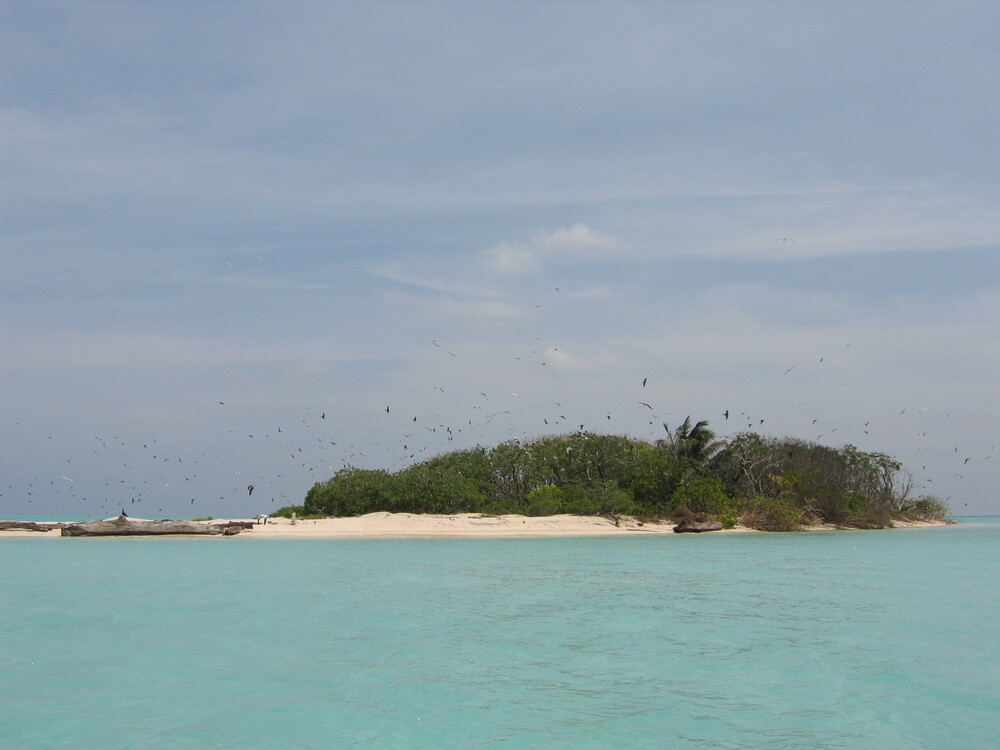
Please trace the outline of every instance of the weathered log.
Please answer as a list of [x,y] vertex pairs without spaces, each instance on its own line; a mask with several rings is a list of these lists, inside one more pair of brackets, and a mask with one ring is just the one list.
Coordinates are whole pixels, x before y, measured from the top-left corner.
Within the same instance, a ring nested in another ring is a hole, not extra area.
[[66,525],[60,533],[64,536],[125,536],[150,535],[232,535],[241,531],[240,527],[227,527],[208,523],[166,520],[161,521],[151,520],[134,520],[124,516],[118,518]]
[[9,530],[17,530],[43,532],[47,532],[57,528],[62,528],[63,524],[59,523],[45,523],[5,520],[0,522],[0,531]]
[[674,533],[697,533],[722,530],[724,527],[722,523],[717,521],[693,521],[685,520],[673,528]]
[[215,525],[225,529],[234,528],[250,530],[254,529],[255,521],[246,521],[232,520],[222,523],[216,523]]

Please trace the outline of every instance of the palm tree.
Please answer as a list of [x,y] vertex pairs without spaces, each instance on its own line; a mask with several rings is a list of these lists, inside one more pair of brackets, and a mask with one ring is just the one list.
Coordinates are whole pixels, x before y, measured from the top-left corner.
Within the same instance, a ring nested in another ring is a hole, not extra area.
[[715,433],[708,428],[708,422],[704,420],[699,421],[692,428],[689,415],[680,426],[672,432],[666,423],[663,424],[670,442],[658,441],[658,445],[668,444],[678,459],[686,459],[699,464],[706,462],[725,445],[725,441],[715,439]]

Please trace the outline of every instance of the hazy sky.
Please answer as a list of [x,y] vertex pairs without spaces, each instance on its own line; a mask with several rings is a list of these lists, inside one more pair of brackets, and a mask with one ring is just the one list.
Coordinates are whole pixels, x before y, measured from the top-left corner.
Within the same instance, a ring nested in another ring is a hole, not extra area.
[[245,515],[299,502],[310,486],[344,466],[395,469],[448,450],[584,429],[656,440],[690,414],[725,436],[747,429],[890,453],[913,471],[916,492],[948,497],[955,513],[1000,513],[1000,188],[999,5],[991,2],[331,2],[30,2],[0,4],[0,440],[0,515],[48,514]]

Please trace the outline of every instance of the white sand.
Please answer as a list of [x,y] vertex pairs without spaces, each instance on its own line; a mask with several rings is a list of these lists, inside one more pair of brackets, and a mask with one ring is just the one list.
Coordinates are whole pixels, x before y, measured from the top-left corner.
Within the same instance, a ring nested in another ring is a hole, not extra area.
[[[528,517],[517,515],[494,516],[471,513],[440,515],[378,512],[356,517],[298,520],[294,525],[287,518],[269,518],[266,524],[256,524],[252,530],[243,530],[234,538],[363,538],[430,537],[586,536],[649,533],[673,533],[673,523],[643,523],[624,516],[617,524],[607,518],[564,515],[545,517]],[[50,538],[60,537],[59,531],[37,532],[0,530],[0,537],[27,537]],[[213,523],[225,523],[226,519],[214,519]],[[134,518],[130,520],[149,520]]]
[[[369,538],[434,537],[523,537],[604,536],[651,534],[673,534],[673,522],[643,523],[629,517],[622,517],[617,523],[606,518],[563,515],[544,517],[528,517],[517,515],[493,516],[469,513],[446,515],[433,515],[379,512],[358,517],[299,520],[294,525],[286,518],[269,518],[267,523],[239,533],[234,538]],[[0,538],[61,538],[58,529],[48,532],[0,531]],[[893,524],[898,527],[913,527],[945,525],[937,522],[897,522]],[[733,529],[707,533],[713,534],[764,533],[740,526]],[[806,531],[832,531],[838,527],[828,526],[807,527]]]
[[564,515],[545,517],[528,517],[517,515],[494,516],[469,513],[446,515],[434,515],[378,512],[358,517],[312,520],[300,520],[294,525],[286,518],[270,518],[266,525],[257,525],[246,537],[292,538],[331,537],[351,538],[368,537],[472,537],[617,535],[643,533],[673,533],[673,524],[642,524],[630,518],[622,518],[617,527],[614,521],[605,518]]
[[[438,515],[380,512],[357,517],[300,520],[293,526],[288,518],[272,518],[264,525],[256,525],[253,530],[239,534],[240,538],[361,538],[384,537],[545,537],[568,536],[607,536],[649,534],[673,534],[674,522],[640,522],[630,517],[620,517],[618,522],[606,518],[565,515],[542,517],[529,517],[518,515],[493,516],[468,513],[462,514]],[[743,526],[707,534],[765,533]],[[893,524],[898,527],[913,527],[945,525],[933,522],[897,522]],[[832,524],[805,528],[805,531],[831,531],[840,529]]]

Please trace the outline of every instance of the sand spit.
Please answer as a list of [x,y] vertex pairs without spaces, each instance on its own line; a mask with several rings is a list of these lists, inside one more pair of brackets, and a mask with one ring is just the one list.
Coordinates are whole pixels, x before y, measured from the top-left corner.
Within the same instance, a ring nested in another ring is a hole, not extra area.
[[[419,537],[518,537],[598,536],[611,536],[653,534],[669,534],[674,536],[672,522],[642,522],[630,517],[609,518],[562,515],[543,517],[529,517],[517,515],[494,516],[471,513],[439,515],[379,512],[356,517],[290,521],[284,518],[269,518],[266,524],[257,524],[254,528],[235,535],[236,539],[271,538],[306,539],[311,538],[396,538]],[[0,531],[0,538],[62,538],[58,529],[46,532],[14,530]],[[897,522],[893,526],[905,528],[947,525],[945,522]],[[733,529],[709,532],[707,534],[766,533],[740,526]],[[835,525],[807,527],[806,531],[840,531]],[[224,519],[217,519],[214,523],[226,523]]]

